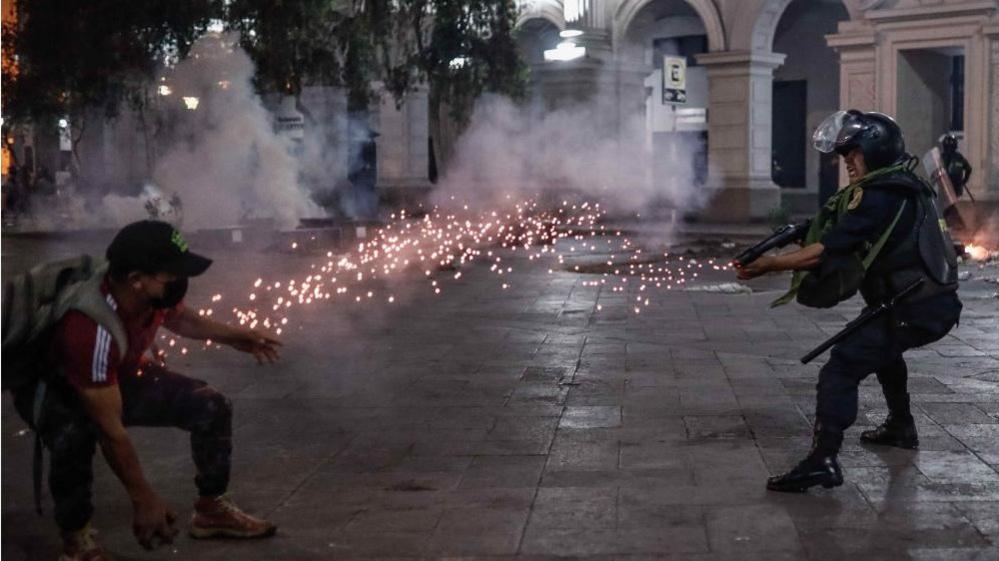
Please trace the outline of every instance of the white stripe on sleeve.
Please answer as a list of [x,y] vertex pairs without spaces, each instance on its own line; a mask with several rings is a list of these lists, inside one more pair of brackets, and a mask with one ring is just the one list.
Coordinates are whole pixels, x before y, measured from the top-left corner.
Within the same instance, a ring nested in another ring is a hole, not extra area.
[[106,380],[107,374],[108,356],[110,349],[110,335],[104,327],[99,325],[98,327],[94,350],[94,355],[92,363],[92,381],[97,382],[101,382]]
[[[92,381],[97,382],[102,382],[107,380],[107,373],[110,357],[110,346],[112,342],[112,338],[110,334],[102,325],[98,325],[97,335],[95,340],[94,355],[92,361]],[[106,296],[106,301],[113,310],[117,310],[117,303],[109,292]]]

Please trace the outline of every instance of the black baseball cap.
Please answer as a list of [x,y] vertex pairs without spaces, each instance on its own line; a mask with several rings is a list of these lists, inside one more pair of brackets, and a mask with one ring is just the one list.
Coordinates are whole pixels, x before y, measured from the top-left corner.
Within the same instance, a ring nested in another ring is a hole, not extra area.
[[211,264],[212,260],[189,251],[187,243],[179,231],[167,222],[152,220],[143,220],[125,226],[116,235],[107,249],[106,256],[112,268],[124,272],[137,270],[148,273],[166,272],[181,277],[193,277],[204,273]]

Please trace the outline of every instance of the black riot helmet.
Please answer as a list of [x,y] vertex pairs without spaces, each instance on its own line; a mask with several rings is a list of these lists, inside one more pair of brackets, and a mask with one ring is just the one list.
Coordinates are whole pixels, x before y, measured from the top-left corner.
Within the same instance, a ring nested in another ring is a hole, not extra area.
[[943,136],[941,140],[941,145],[944,153],[951,153],[956,151],[958,146],[958,141],[956,137],[952,134],[947,133]]
[[872,171],[892,165],[905,156],[905,143],[900,127],[890,116],[876,112],[863,112],[856,110],[834,112],[813,132],[813,146],[822,153],[835,152],[842,156],[857,148],[861,150],[868,170]]

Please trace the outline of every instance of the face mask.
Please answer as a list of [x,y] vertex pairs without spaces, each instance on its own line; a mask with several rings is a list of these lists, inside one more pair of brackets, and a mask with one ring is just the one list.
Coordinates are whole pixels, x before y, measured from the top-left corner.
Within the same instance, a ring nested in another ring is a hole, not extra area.
[[188,287],[188,279],[185,277],[166,283],[164,287],[164,295],[160,298],[155,298],[151,300],[151,304],[154,308],[161,309],[167,309],[176,307],[183,299],[186,294]]

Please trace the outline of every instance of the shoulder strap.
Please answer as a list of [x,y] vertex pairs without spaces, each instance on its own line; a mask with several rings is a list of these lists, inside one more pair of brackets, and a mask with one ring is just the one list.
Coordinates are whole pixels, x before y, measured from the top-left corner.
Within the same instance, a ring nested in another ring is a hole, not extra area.
[[892,222],[885,231],[870,249],[863,261],[863,266],[866,271],[871,264],[880,253],[902,215],[909,200],[903,200],[901,205]]
[[57,312],[60,316],[70,310],[76,310],[83,313],[105,328],[113,338],[119,350],[119,356],[124,358],[128,348],[128,338],[124,327],[116,311],[110,306],[100,288],[107,270],[107,264],[101,264],[90,278],[69,288],[62,294],[56,304]]

